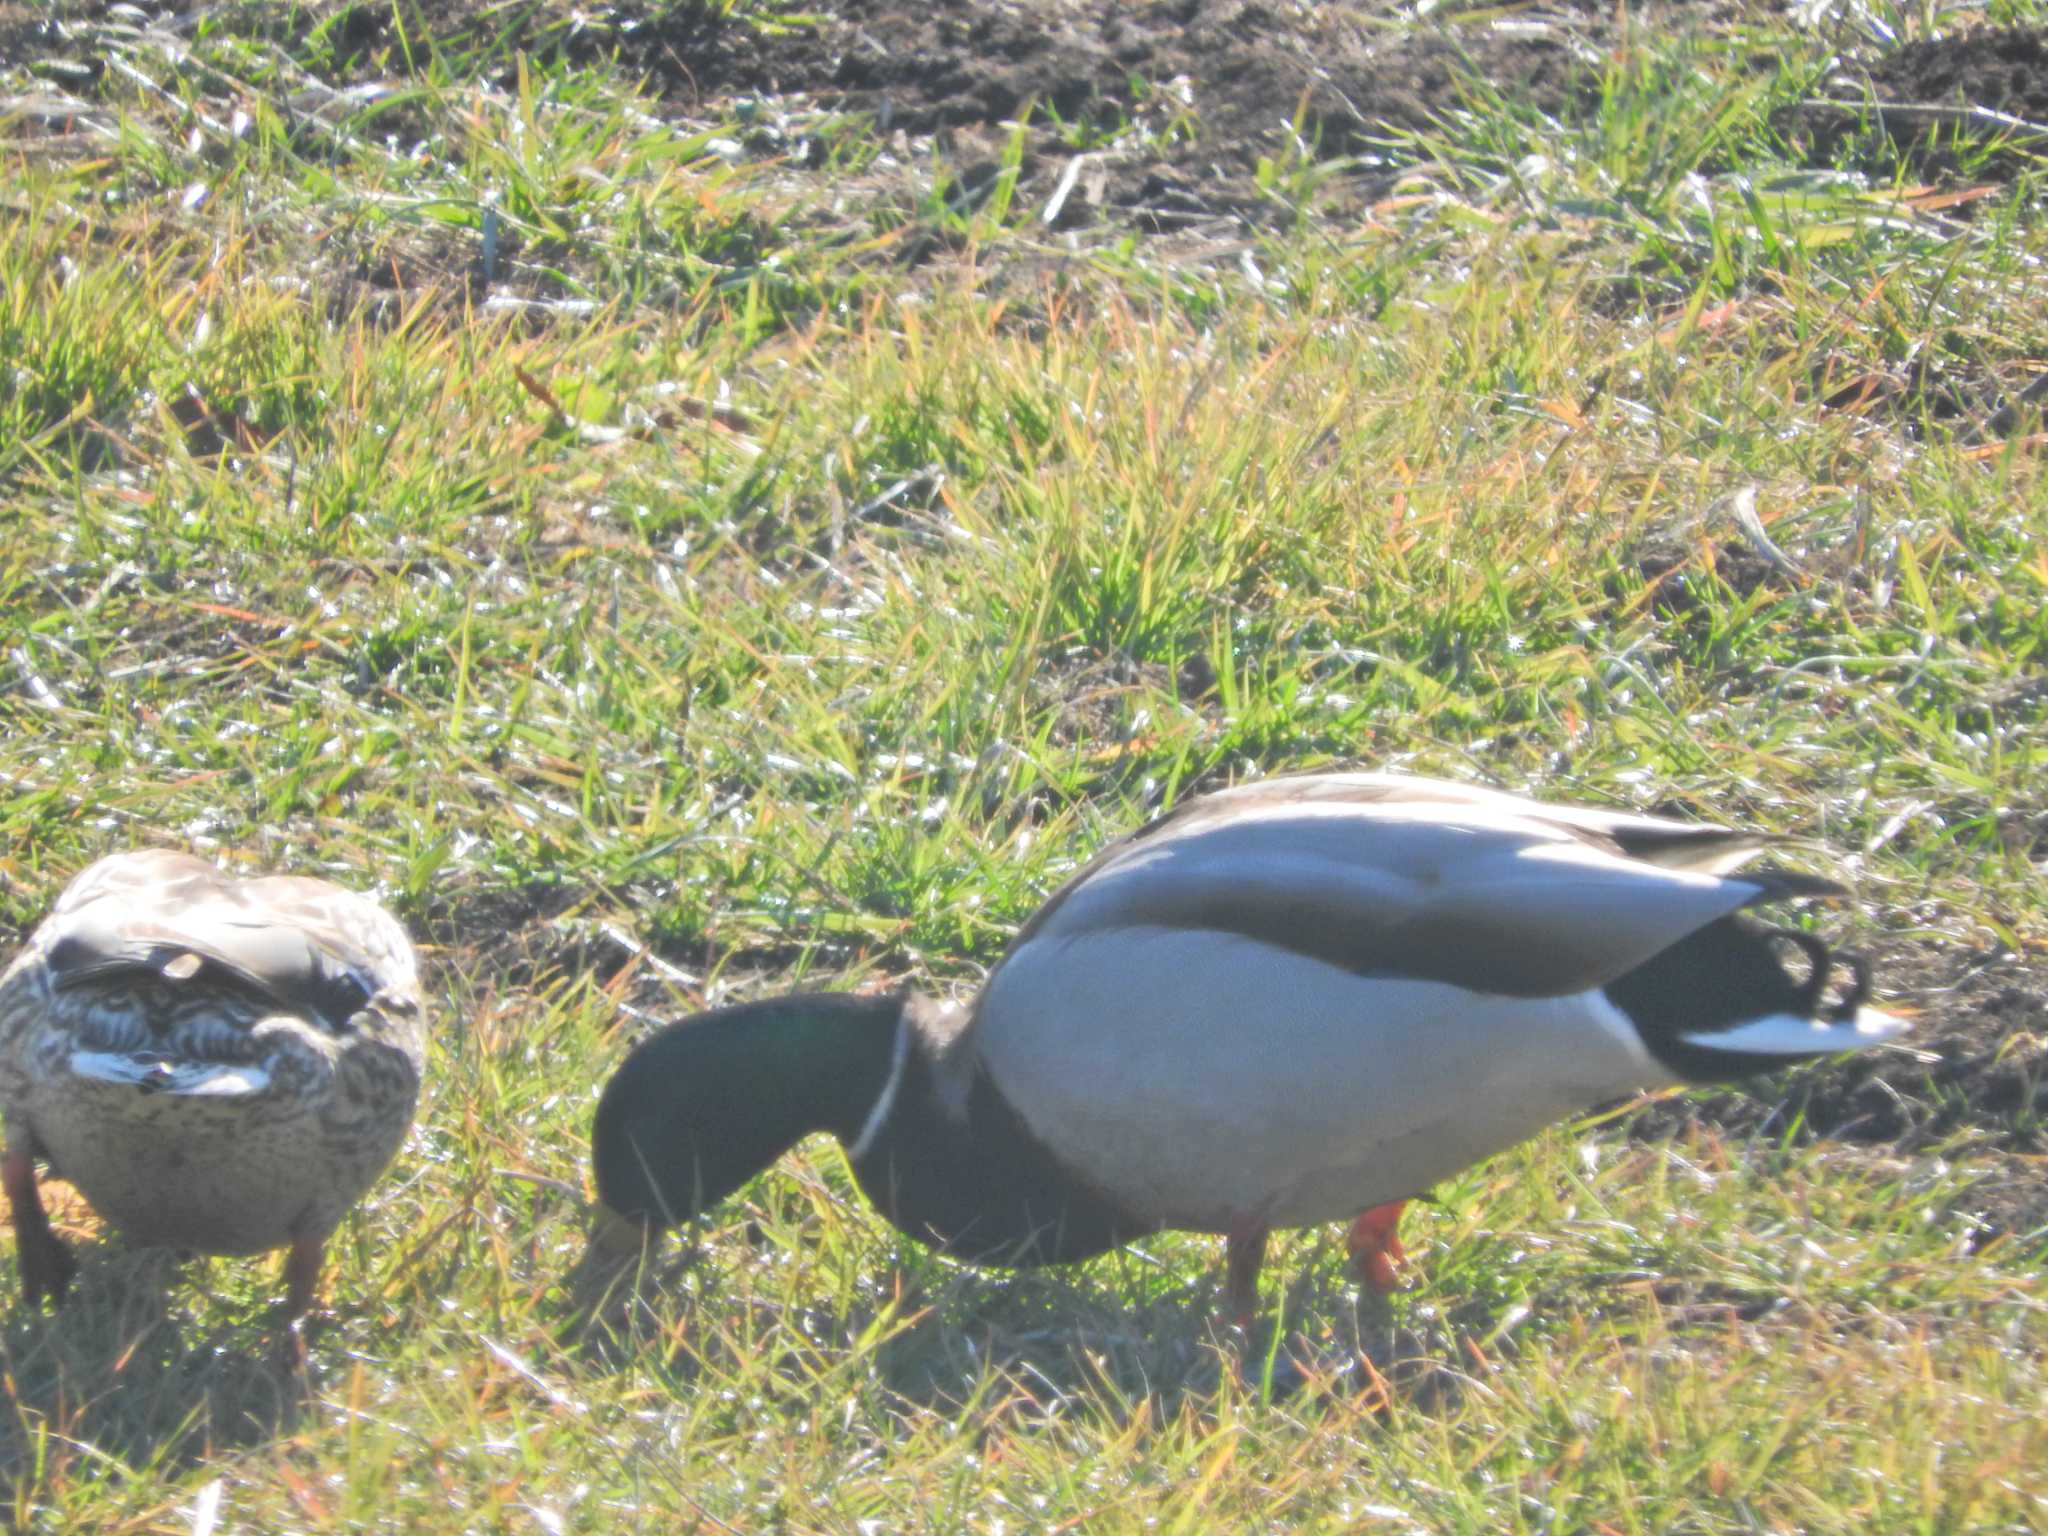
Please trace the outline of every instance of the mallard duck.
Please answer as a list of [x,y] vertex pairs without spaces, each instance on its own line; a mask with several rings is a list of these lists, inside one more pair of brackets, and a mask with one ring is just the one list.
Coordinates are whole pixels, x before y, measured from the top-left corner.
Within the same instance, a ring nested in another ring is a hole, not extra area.
[[1374,773],[1328,773],[1259,781],[1191,800],[1099,853],[1032,916],[970,1007],[912,996],[803,995],[719,1009],[662,1029],[633,1048],[601,1095],[592,1136],[602,1242],[616,1246],[706,1211],[811,1131],[835,1133],[864,1192],[901,1230],[968,1261],[1019,1267],[1081,1259],[1162,1228],[1226,1234],[1229,1301],[1248,1316],[1269,1229],[1344,1220],[1359,1274],[1376,1289],[1394,1285],[1401,1205],[1451,1174],[1577,1111],[1635,1089],[1718,1082],[1889,1039],[1905,1025],[1870,1006],[1868,967],[1802,931],[1763,926],[1744,910],[1779,899],[1841,894],[1832,882],[1786,871],[1735,873],[1767,840],[1746,832],[1587,807],[1554,805],[1454,782]]
[[148,850],[108,856],[78,875],[0,979],[0,1112],[5,1118],[4,1180],[26,1299],[62,1298],[77,1262],[49,1228],[32,1161],[41,1156],[111,1223],[138,1241],[218,1254],[244,1254],[288,1246],[286,1324],[295,1324],[314,1303],[327,1237],[394,1156],[414,1117],[423,1063],[423,1007],[414,952],[401,926],[373,900],[319,879],[284,876],[239,880],[188,854]]

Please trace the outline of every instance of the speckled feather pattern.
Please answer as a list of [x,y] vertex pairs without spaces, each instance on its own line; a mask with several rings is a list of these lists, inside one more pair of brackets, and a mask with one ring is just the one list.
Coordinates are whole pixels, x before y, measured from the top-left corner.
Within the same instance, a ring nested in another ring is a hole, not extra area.
[[[423,1008],[413,951],[402,929],[375,901],[324,881],[292,877],[237,881],[188,855],[152,851],[111,856],[81,873],[0,980],[0,1102],[9,1148],[47,1158],[108,1220],[136,1239],[219,1253],[249,1253],[330,1232],[393,1158],[415,1114],[424,1055]],[[162,1085],[207,1082],[210,1091],[179,1091]]]

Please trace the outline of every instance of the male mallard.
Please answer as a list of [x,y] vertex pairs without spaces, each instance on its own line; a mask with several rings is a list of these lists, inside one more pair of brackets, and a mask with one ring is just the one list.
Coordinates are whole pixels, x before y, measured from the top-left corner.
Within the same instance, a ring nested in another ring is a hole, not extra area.
[[423,1012],[414,953],[402,928],[375,901],[322,880],[285,876],[237,881],[186,853],[147,851],[108,856],[77,876],[0,980],[0,1112],[5,1118],[4,1178],[26,1298],[61,1297],[77,1264],[48,1226],[31,1159],[41,1155],[110,1221],[141,1242],[239,1255],[288,1245],[286,1323],[296,1322],[313,1303],[326,1238],[394,1156],[414,1116],[424,1055]]
[[[913,996],[806,995],[721,1009],[661,1030],[632,1050],[601,1096],[593,1129],[596,1185],[615,1234],[674,1225],[722,1199],[809,1131],[837,1134],[861,1187],[894,1225],[965,1260],[1020,1266],[1079,1259],[1164,1227],[1227,1234],[1230,1300],[1249,1312],[1269,1228],[1350,1219],[1352,1254],[1370,1284],[1391,1285],[1400,1205],[1452,1173],[1580,1109],[1636,1088],[1722,1081],[1886,1039],[1906,1026],[1869,1006],[1867,967],[1799,931],[1769,928],[1738,914],[1771,899],[1841,893],[1831,882],[1788,872],[1733,875],[1766,841],[1754,834],[1592,808],[1557,806],[1457,783],[1385,774],[1331,773],[1260,781],[1192,800],[1103,851],[1038,910],[968,1009]],[[1789,975],[1777,953],[1787,943],[1805,954],[1805,975]]]

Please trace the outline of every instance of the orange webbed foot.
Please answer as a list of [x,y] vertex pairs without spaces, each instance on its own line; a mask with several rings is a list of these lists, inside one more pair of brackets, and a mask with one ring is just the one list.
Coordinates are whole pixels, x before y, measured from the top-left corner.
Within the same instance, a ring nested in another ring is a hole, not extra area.
[[1228,1310],[1228,1326],[1249,1334],[1257,1312],[1257,1280],[1263,1261],[1268,1234],[1266,1224],[1253,1218],[1232,1225],[1226,1237],[1227,1266],[1226,1303]]
[[1407,1256],[1397,1231],[1407,1201],[1401,1200],[1374,1207],[1354,1219],[1347,1233],[1347,1249],[1355,1271],[1370,1290],[1380,1293],[1390,1293],[1400,1289],[1398,1269]]
[[60,1305],[79,1265],[66,1244],[53,1233],[40,1194],[31,1156],[20,1148],[8,1148],[0,1162],[0,1178],[14,1227],[24,1298],[32,1308],[47,1297]]

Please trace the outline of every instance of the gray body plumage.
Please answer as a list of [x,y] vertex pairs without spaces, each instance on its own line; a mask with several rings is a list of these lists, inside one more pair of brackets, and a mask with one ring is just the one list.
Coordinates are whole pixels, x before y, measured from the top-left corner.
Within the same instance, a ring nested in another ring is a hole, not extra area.
[[43,1157],[112,1223],[137,1240],[230,1255],[324,1239],[394,1157],[414,1117],[424,1056],[423,1013],[415,957],[403,930],[375,901],[320,880],[292,877],[233,880],[191,855],[153,851],[113,855],[80,874],[0,979],[0,1099],[9,1153]]
[[[1458,783],[1397,775],[1332,773],[1254,782],[1197,799],[1104,851],[1035,914],[980,995],[968,1038],[988,1078],[1030,1131],[1111,1204],[1175,1227],[1216,1231],[1339,1220],[1407,1197],[1601,1099],[1689,1080],[1682,1058],[1727,1047],[1787,1060],[1873,1045],[1904,1027],[1876,1009],[1769,1011],[1716,1018],[1705,1033],[1683,1033],[1650,1010],[1628,1016],[1604,990],[1705,928],[1762,899],[1835,890],[1829,882],[1787,872],[1736,873],[1765,840],[1740,831],[1532,800]],[[1774,996],[1794,991],[1771,962]]]

